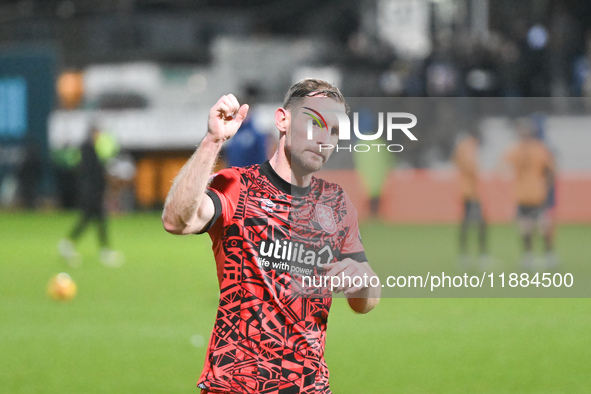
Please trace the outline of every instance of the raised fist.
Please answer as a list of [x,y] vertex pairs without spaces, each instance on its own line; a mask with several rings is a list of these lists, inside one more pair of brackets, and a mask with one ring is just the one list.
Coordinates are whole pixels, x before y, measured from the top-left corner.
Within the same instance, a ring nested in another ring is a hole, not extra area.
[[216,142],[225,141],[232,137],[236,133],[246,116],[249,108],[248,104],[243,104],[241,107],[236,98],[232,93],[221,97],[215,105],[210,109],[208,123],[208,133]]

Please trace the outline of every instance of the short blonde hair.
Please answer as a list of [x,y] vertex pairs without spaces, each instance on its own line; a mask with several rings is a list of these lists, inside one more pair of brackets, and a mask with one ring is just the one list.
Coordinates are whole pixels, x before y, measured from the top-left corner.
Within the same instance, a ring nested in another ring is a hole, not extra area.
[[344,104],[347,109],[348,109],[344,96],[336,86],[323,80],[308,78],[295,83],[288,91],[284,99],[283,108],[288,109],[295,105],[305,97],[313,97],[320,96],[332,98],[339,102]]

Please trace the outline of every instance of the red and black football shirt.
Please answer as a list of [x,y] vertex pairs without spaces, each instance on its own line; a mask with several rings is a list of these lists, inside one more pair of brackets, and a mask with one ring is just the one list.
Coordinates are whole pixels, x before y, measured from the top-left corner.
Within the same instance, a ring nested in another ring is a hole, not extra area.
[[356,211],[342,187],[313,177],[309,187],[303,188],[291,185],[276,174],[269,162],[260,165],[222,170],[214,176],[207,192],[214,202],[215,216],[207,230],[212,240],[220,289],[220,301],[203,371],[197,386],[210,391],[237,393],[330,393],[328,369],[324,360],[326,325],[331,302],[330,291],[324,287],[304,296],[294,288],[298,277],[321,274],[323,265],[349,257],[360,262],[367,261],[360,239]]

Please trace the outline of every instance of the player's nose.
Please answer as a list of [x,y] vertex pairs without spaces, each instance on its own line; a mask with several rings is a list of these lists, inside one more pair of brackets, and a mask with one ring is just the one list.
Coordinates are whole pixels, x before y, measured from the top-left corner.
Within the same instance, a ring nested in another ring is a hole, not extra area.
[[322,144],[326,144],[330,142],[331,130],[327,127],[323,127],[317,134],[316,142],[318,145]]

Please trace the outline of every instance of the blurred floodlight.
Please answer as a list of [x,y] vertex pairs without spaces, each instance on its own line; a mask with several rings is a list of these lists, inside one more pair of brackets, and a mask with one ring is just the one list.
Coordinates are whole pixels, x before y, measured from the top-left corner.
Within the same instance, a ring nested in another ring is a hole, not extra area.
[[548,40],[548,34],[546,30],[542,25],[537,24],[532,26],[528,32],[527,36],[527,40],[528,44],[532,49],[537,50],[543,49],[546,45]]

